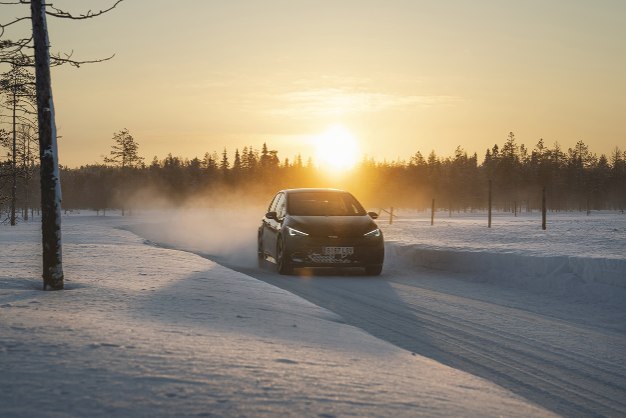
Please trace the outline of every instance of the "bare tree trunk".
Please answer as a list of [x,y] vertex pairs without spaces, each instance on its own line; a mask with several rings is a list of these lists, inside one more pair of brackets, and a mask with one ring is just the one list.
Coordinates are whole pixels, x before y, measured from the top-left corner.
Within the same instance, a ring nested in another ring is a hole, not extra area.
[[13,85],[13,113],[12,126],[13,130],[12,145],[12,176],[11,199],[11,205],[10,224],[15,227],[16,223],[16,205],[17,183],[17,177],[16,154],[16,95],[17,85]]
[[41,170],[42,241],[43,247],[43,286],[45,291],[49,287],[53,290],[64,289],[64,278],[62,266],[61,215],[61,191],[59,175],[57,143],[54,108],[51,85],[49,45],[45,9],[45,5],[42,0],[31,0],[31,17],[33,29],[33,38],[35,53],[36,83]]
[[30,161],[30,150],[29,152],[30,144],[30,135],[24,139],[23,153],[24,157],[23,160],[22,167],[24,178],[24,192],[23,215],[23,220],[28,222],[29,218],[28,210],[29,212],[29,193],[30,171],[27,167],[27,162]]

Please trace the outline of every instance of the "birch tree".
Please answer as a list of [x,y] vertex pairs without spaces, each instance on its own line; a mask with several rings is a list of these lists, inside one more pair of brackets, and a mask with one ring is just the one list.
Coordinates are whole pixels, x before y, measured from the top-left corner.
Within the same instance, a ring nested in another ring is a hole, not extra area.
[[61,188],[59,174],[57,140],[54,106],[51,85],[49,42],[47,27],[45,3],[41,0],[31,0],[31,14],[33,33],[33,41],[35,54],[34,58],[36,77],[36,88],[40,153],[42,220],[43,270],[43,285],[45,290],[49,287],[53,290],[64,289],[64,277],[62,265],[61,216]]
[[[40,170],[42,217],[43,281],[43,289],[60,290],[64,288],[64,276],[62,263],[61,214],[61,188],[59,175],[57,137],[53,96],[52,95],[50,67],[54,65],[70,64],[79,67],[82,63],[99,62],[110,58],[88,61],[74,60],[71,55],[51,55],[49,36],[47,26],[47,15],[59,18],[80,20],[96,17],[116,7],[122,0],[118,0],[108,9],[94,13],[90,11],[85,14],[75,15],[48,4],[51,10],[47,11],[44,0],[16,0],[14,1],[1,1],[0,5],[30,5],[30,16],[23,16],[0,24],[0,63],[35,66],[37,110],[39,138]],[[7,28],[29,19],[32,23],[32,36],[14,40],[4,39]],[[30,55],[30,50],[34,50],[34,56]]]

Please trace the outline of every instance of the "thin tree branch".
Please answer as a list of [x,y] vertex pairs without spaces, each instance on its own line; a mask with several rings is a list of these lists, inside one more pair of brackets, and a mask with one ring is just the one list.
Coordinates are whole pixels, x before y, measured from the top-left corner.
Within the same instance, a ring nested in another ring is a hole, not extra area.
[[69,64],[75,67],[79,68],[81,65],[86,64],[97,63],[107,61],[112,59],[116,55],[114,54],[106,58],[90,60],[75,60],[71,59],[72,53],[68,54],[65,54],[65,57],[61,57],[60,54],[54,54],[50,56],[50,66],[57,66],[65,64]]
[[76,20],[80,20],[92,18],[99,16],[108,12],[112,10],[119,4],[125,0],[117,0],[111,7],[107,9],[101,10],[95,13],[90,10],[85,14],[73,15],[70,13],[54,7],[50,4],[46,5],[51,9],[55,12],[47,11],[46,12],[47,15],[59,18],[64,18]]
[[31,66],[30,62],[32,61],[29,56],[25,54],[23,50],[26,48],[31,48],[29,45],[32,40],[32,36],[31,38],[24,38],[16,41],[8,40],[0,41],[0,63],[6,63],[18,66]]
[[5,32],[8,27],[20,22],[21,21],[25,20],[29,20],[31,18],[28,16],[24,16],[22,17],[16,18],[12,21],[5,23],[0,24],[0,38],[2,38],[3,37]]

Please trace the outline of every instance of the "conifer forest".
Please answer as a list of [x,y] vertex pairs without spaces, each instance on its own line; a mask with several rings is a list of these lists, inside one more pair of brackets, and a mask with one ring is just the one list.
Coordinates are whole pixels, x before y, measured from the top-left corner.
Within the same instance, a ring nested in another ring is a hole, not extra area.
[[[514,133],[510,133],[502,145],[496,144],[482,154],[470,154],[459,145],[453,156],[440,156],[433,151],[428,154],[417,151],[408,160],[386,161],[365,158],[349,172],[336,175],[318,167],[314,160],[298,156],[281,159],[277,150],[271,150],[266,143],[259,149],[250,146],[232,151],[208,152],[203,156],[190,159],[168,154],[164,159],[154,158],[147,163],[140,155],[140,146],[126,129],[114,134],[110,153],[101,164],[87,165],[76,168],[61,167],[64,211],[90,209],[98,211],[143,209],[159,206],[203,205],[208,207],[236,199],[241,205],[264,205],[278,189],[300,187],[335,187],[350,190],[369,208],[397,207],[423,210],[430,209],[434,198],[436,210],[457,211],[482,210],[486,208],[489,182],[492,188],[492,205],[495,210],[514,212],[540,210],[542,193],[545,187],[549,211],[623,210],[626,205],[626,153],[616,147],[610,155],[598,155],[582,141],[564,151],[558,143],[548,146],[541,140],[531,149],[517,142]],[[3,223],[10,219],[12,178],[16,177],[15,207],[18,219],[26,220],[39,208],[38,163],[32,148],[36,141],[32,130],[25,126],[18,129],[15,149],[6,130],[1,138],[5,157],[0,163],[0,207]]]

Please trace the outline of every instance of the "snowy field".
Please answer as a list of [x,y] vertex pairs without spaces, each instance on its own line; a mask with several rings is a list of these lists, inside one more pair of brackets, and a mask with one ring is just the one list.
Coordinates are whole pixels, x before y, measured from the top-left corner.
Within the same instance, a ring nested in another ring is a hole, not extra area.
[[626,300],[626,214],[618,212],[593,212],[589,216],[581,212],[559,213],[548,213],[547,230],[541,230],[541,213],[521,213],[516,217],[510,213],[494,213],[491,229],[487,227],[487,215],[467,213],[437,213],[434,224],[430,225],[430,213],[399,212],[399,218],[389,225],[388,219],[381,219],[380,223],[393,253],[418,266],[445,271],[467,273],[504,285],[512,285],[539,292],[608,303],[621,304]]
[[[492,383],[412,353],[400,342],[394,345],[374,337],[375,329],[345,324],[344,318],[286,291],[193,254],[162,247],[166,246],[204,254],[221,263],[287,285],[335,286],[321,301],[331,300],[341,286],[358,286],[376,293],[393,283],[394,295],[407,304],[418,296],[399,293],[421,275],[420,306],[442,309],[454,300],[477,307],[466,306],[458,313],[465,321],[492,321],[491,327],[521,326],[514,317],[499,325],[496,318],[486,317],[485,295],[496,296],[528,323],[518,331],[540,341],[579,345],[570,360],[588,362],[582,373],[609,374],[598,393],[576,392],[595,399],[586,405],[606,405],[607,415],[626,414],[621,394],[626,394],[626,344],[626,215],[615,213],[549,214],[547,232],[540,229],[540,214],[496,215],[490,230],[482,214],[440,214],[431,227],[429,214],[399,211],[394,225],[379,221],[388,242],[383,280],[326,280],[300,283],[256,270],[255,235],[262,211],[252,208],[238,213],[241,222],[227,222],[234,213],[221,210],[139,213],[132,217],[98,216],[88,212],[64,216],[64,256],[67,292],[40,292],[39,225],[34,223],[0,227],[0,416],[520,416],[549,416],[553,413]],[[445,297],[427,290],[429,281],[458,295]],[[552,322],[543,329],[533,313],[547,309]],[[571,406],[578,415],[604,415],[599,409]],[[596,356],[607,372],[586,371]],[[450,279],[428,274],[426,269],[450,273]],[[549,329],[565,318],[574,321],[561,329]],[[554,359],[545,368],[560,367]],[[541,352],[533,345],[531,356]],[[502,316],[513,311],[500,309]],[[397,283],[386,282],[396,276]]]
[[626,259],[626,214],[615,211],[609,212],[591,212],[589,216],[582,212],[547,212],[547,230],[541,230],[541,214],[536,211],[531,213],[521,212],[515,216],[511,213],[494,212],[492,218],[492,228],[487,228],[487,213],[453,212],[451,217],[447,212],[438,212],[431,227],[430,212],[395,211],[398,216],[392,225],[388,225],[388,215],[383,214],[379,222],[392,239],[409,244],[418,244],[431,249],[512,254],[541,257],[550,256],[566,256],[586,258]]
[[36,222],[0,229],[0,417],[130,416],[410,416],[548,416],[552,414],[489,382],[432,361],[375,338],[357,328],[343,324],[341,318],[294,295],[190,253],[156,247],[131,233],[117,228],[128,218],[73,215],[64,217],[64,261],[67,291],[41,292],[39,226]]

